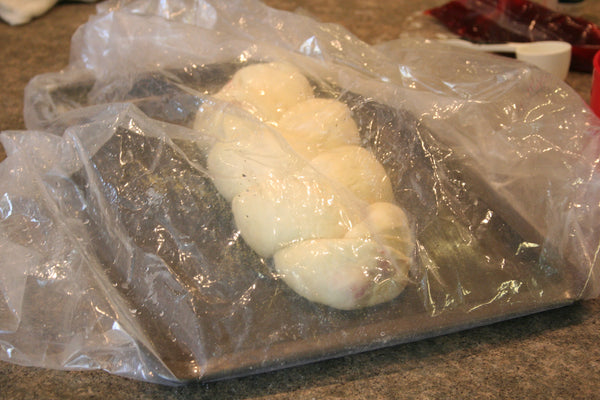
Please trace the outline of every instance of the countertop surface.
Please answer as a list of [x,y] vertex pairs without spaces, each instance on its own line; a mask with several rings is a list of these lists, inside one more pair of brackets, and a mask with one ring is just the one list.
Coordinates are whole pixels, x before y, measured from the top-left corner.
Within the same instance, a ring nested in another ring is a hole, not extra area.
[[[583,399],[600,398],[600,300],[588,300],[566,307],[470,330],[412,343],[263,374],[211,383],[192,383],[178,388],[138,382],[99,371],[59,371],[20,366],[0,361],[0,399],[94,399],[99,398],[142,399],[261,399],[379,399],[506,398]],[[22,112],[24,87],[31,78],[41,73],[58,71],[68,64],[70,39],[75,30],[95,12],[95,5],[79,3],[61,3],[45,15],[24,26],[12,27],[0,22],[0,80],[3,94],[0,98],[0,131],[24,129]],[[322,21],[340,23],[366,42],[376,43],[398,37],[405,27],[404,20],[416,12],[444,1],[429,0],[420,2],[409,0],[382,1],[368,0],[267,0],[267,5],[288,10],[300,10]],[[587,102],[591,83],[591,74],[571,73],[567,80]],[[600,1],[587,0],[578,12],[595,22],[600,21]]]

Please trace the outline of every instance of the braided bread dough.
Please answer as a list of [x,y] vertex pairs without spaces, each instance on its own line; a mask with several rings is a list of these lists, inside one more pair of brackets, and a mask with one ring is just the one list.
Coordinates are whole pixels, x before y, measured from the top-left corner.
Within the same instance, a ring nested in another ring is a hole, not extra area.
[[272,258],[277,275],[297,293],[311,301],[344,310],[366,307],[389,301],[398,296],[406,286],[414,241],[405,213],[394,202],[392,185],[383,167],[367,149],[360,147],[359,131],[348,107],[335,99],[315,98],[309,82],[299,70],[286,63],[252,64],[239,70],[216,97],[241,107],[255,117],[223,113],[217,135],[219,139],[209,152],[207,166],[220,193],[231,202],[236,225],[247,244],[263,258]]

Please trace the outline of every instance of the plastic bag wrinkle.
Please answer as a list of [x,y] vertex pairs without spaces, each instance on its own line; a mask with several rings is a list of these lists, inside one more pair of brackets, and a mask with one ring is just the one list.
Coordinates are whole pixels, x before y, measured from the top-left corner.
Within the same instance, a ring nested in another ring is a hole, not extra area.
[[[19,310],[19,322],[15,331],[5,336],[20,351],[11,351],[9,360],[26,365],[43,365],[55,368],[66,368],[74,353],[90,351],[100,356],[103,351],[93,350],[96,345],[106,341],[105,349],[110,348],[109,354],[115,359],[114,349],[116,344],[102,339],[104,328],[108,332],[113,324],[97,324],[105,314],[112,314],[108,293],[98,287],[98,283],[89,274],[89,264],[94,262],[94,257],[89,258],[89,238],[77,219],[73,218],[62,219],[59,205],[50,201],[43,207],[29,201],[24,204],[21,199],[14,199],[13,204],[26,205],[24,209],[13,206],[12,218],[20,216],[35,226],[30,232],[41,235],[40,240],[14,237],[10,240],[27,240],[29,249],[37,248],[37,256],[25,258],[32,264],[25,265],[26,269],[21,268],[25,280],[24,291],[26,297]],[[53,195],[53,182],[43,182],[35,174],[29,175],[30,181],[37,182],[36,193],[44,199],[61,201],[70,198]],[[131,363],[124,375],[153,380],[151,368],[140,368],[141,374],[137,374],[138,365],[146,365],[142,358]],[[8,286],[21,287],[13,281],[5,281]],[[132,346],[133,353],[141,352],[137,346]],[[51,174],[47,178],[54,181],[57,177]],[[5,227],[8,221],[4,218],[3,223]],[[129,338],[129,346],[134,344]]]

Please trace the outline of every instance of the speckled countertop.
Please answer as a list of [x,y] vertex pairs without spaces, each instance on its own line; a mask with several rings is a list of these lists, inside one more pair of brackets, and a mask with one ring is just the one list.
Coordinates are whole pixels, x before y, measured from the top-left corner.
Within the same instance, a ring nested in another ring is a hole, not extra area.
[[[600,398],[600,300],[587,300],[571,306],[509,321],[418,342],[259,375],[213,383],[196,383],[181,387],[167,387],[134,381],[100,372],[67,372],[24,367],[0,361],[0,399],[94,399],[107,398],[130,399],[263,399],[398,399],[508,398],[581,399]],[[56,71],[66,66],[69,55],[69,40],[76,28],[95,12],[94,5],[64,2],[26,26],[12,27],[0,23],[0,77],[2,92],[0,99],[0,130],[23,129],[23,90],[27,82],[37,74]],[[445,1],[431,0],[420,1],[406,0],[383,1],[371,0],[267,0],[267,4],[278,8],[308,13],[323,21],[340,23],[368,42],[375,43],[398,37],[405,27],[403,21],[413,13]],[[571,73],[566,81],[588,101],[591,75]],[[600,19],[600,0],[586,0],[580,13],[596,22]]]

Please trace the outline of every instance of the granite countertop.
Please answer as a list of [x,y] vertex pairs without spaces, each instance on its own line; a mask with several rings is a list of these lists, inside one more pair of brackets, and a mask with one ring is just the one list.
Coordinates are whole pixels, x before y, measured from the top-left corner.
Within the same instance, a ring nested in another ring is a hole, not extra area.
[[[392,399],[403,398],[428,399],[451,398],[524,398],[582,399],[600,398],[600,299],[579,302],[571,306],[431,339],[264,374],[211,383],[195,383],[180,387],[169,387],[139,382],[111,375],[101,371],[68,372],[26,367],[0,362],[0,399],[94,399],[99,398],[142,399],[247,399],[281,399],[285,398],[304,399]],[[3,92],[0,98],[0,130],[24,129],[22,111],[24,86],[34,75],[61,70],[68,64],[70,36],[96,10],[94,5],[78,3],[61,3],[45,15],[24,26],[12,27],[0,23],[0,75]],[[438,0],[413,1],[409,0],[380,1],[374,0],[266,0],[267,5],[307,13],[323,21],[341,23],[366,42],[375,43],[396,38],[403,32],[405,18],[415,12],[445,2]],[[589,99],[591,74],[571,73],[567,80],[585,99]],[[600,1],[587,0],[578,12],[597,22],[600,17]]]

